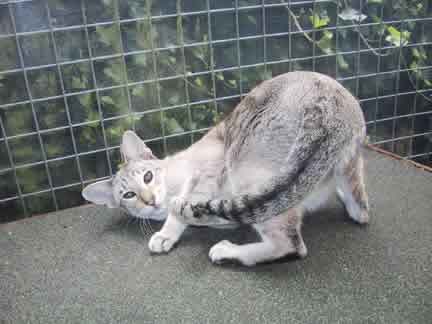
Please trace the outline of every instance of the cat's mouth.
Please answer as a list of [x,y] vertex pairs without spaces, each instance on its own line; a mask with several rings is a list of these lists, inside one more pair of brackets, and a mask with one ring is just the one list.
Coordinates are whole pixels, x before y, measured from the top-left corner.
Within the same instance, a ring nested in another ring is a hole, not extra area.
[[156,211],[160,211],[160,210],[164,209],[162,203],[153,203],[155,204],[150,204],[146,205],[147,207],[152,209]]
[[141,206],[141,208],[144,208],[150,210],[156,210],[160,209],[160,205],[158,204],[152,204],[142,203]]

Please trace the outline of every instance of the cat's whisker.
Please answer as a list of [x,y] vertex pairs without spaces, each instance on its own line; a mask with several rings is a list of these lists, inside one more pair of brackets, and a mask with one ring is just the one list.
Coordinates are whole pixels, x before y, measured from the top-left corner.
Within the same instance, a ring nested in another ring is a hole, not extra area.
[[143,226],[145,229],[146,236],[151,236],[153,234],[153,230],[152,229],[149,225],[147,219],[142,219],[142,222]]
[[133,220],[129,215],[125,216],[127,217],[125,224],[126,229],[133,221]]
[[147,225],[150,231],[150,233],[151,235],[155,233],[156,232],[152,226],[150,220],[146,219],[144,219],[144,221]]
[[144,237],[146,237],[148,233],[147,234],[146,228],[144,224],[144,223],[143,219],[139,219],[139,226],[140,230]]
[[143,235],[147,237],[148,236],[150,236],[156,232],[151,225],[148,219],[144,218],[140,218],[142,219],[139,219],[140,223],[140,226],[142,230]]

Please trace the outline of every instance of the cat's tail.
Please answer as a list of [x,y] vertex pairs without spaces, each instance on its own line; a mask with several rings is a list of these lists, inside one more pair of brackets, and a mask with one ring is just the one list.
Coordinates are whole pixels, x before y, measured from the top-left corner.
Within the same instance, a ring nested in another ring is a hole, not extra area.
[[256,223],[259,215],[264,214],[268,207],[268,204],[276,199],[278,195],[283,189],[279,189],[275,187],[264,191],[263,193],[255,195],[248,194],[235,196],[229,199],[213,199],[205,201],[195,202],[190,202],[183,198],[179,198],[175,199],[174,207],[171,208],[171,212],[177,216],[185,223],[193,225],[221,225],[229,223],[248,224]]

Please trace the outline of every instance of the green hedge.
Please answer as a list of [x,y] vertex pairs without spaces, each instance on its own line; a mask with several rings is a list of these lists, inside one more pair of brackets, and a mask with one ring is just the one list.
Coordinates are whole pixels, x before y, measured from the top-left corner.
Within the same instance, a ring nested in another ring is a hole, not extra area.
[[[206,1],[186,0],[152,1],[121,1],[109,0],[85,1],[49,0],[49,16],[43,1],[21,2],[10,5],[18,33],[16,38],[8,5],[0,5],[0,115],[3,127],[0,131],[0,200],[19,195],[17,183],[22,194],[29,194],[43,190],[47,192],[1,202],[0,222],[81,204],[82,183],[107,176],[116,171],[119,160],[118,146],[123,131],[134,128],[161,157],[186,147],[198,139],[206,129],[214,124],[235,107],[241,93],[246,93],[264,79],[292,70],[315,70],[336,77],[360,99],[380,98],[361,102],[367,121],[380,121],[368,124],[372,142],[396,138],[402,139],[380,145],[404,156],[432,152],[431,88],[432,84],[432,9],[429,0],[403,0],[331,1],[311,3],[292,1],[290,8],[279,6],[280,1],[264,1],[267,6],[263,9],[261,1],[238,0],[238,17],[234,10],[221,10],[208,14]],[[210,0],[211,9],[234,8],[234,1]],[[432,164],[430,154],[417,158],[421,163]],[[20,60],[21,55],[26,68],[27,88]],[[11,159],[18,169],[11,168]],[[414,113],[425,113],[417,116],[409,116]],[[175,15],[181,11],[188,15]],[[391,120],[394,116],[407,116]],[[416,88],[421,94],[413,93]]]

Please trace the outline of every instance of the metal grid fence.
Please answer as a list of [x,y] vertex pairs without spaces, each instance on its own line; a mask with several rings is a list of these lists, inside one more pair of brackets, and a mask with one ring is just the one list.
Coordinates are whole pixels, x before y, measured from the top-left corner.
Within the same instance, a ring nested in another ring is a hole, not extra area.
[[[121,132],[131,127],[162,156],[190,145],[224,114],[230,111],[251,88],[262,80],[284,72],[296,70],[315,70],[335,77],[359,98],[367,119],[368,131],[372,141],[409,159],[431,164],[432,146],[432,109],[430,101],[432,90],[432,15],[429,1],[405,2],[417,10],[399,10],[400,16],[388,10],[404,1],[394,1],[390,4],[379,1],[299,1],[237,0],[95,1],[10,1],[0,5],[0,109],[0,222],[81,204],[80,190],[88,183],[114,174],[120,157],[118,151]],[[375,30],[380,38],[371,39]]]

